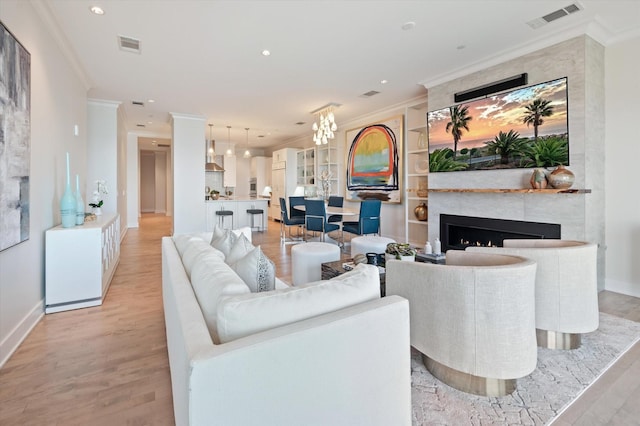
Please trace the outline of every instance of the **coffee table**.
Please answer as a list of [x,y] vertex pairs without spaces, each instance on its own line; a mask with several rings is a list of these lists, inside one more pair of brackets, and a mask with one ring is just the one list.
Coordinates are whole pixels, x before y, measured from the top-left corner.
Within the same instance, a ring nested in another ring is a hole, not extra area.
[[[321,280],[327,280],[340,275],[348,271],[343,267],[343,263],[353,262],[351,258],[346,260],[342,260],[322,263],[321,268]],[[386,287],[385,272],[380,272],[380,293],[381,297],[385,297]]]

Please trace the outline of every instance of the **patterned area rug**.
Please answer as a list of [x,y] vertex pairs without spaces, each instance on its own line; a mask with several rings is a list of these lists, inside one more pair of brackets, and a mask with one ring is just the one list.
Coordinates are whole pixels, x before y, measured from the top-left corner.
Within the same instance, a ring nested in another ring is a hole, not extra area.
[[640,337],[640,323],[627,320],[601,313],[599,329],[582,337],[582,346],[577,350],[563,351],[538,348],[538,360],[536,370],[528,376],[518,380],[517,390],[513,394],[503,397],[481,397],[464,393],[450,387],[435,379],[425,368],[418,352],[412,349],[412,391],[413,425],[543,425],[548,423],[567,405],[572,401]]

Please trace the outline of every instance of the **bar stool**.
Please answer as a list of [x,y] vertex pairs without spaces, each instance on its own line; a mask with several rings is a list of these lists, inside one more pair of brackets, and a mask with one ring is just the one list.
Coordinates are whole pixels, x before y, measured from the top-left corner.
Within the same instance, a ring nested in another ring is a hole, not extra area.
[[254,225],[254,221],[255,215],[261,215],[260,224],[262,224],[264,217],[263,219],[264,211],[261,209],[255,209],[251,208],[253,209],[247,209],[246,212],[251,215],[251,228],[253,229],[254,227],[259,229],[257,230],[263,230],[263,226],[257,226],[257,227]]
[[222,228],[224,228],[225,217],[230,216],[231,216],[231,222],[232,220],[231,229],[233,229],[234,225],[233,215],[233,211],[229,210],[224,210],[223,206],[222,209],[215,212],[215,213],[218,218],[218,225]]

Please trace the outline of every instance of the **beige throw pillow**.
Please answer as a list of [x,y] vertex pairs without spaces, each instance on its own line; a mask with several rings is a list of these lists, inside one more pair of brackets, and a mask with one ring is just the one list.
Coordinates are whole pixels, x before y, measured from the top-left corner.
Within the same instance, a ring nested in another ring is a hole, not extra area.
[[230,264],[231,268],[235,271],[250,289],[253,293],[260,292],[275,290],[275,266],[273,262],[265,256],[259,245],[252,250],[243,257],[235,262]]
[[229,253],[225,258],[225,262],[230,265],[236,262],[245,256],[255,248],[247,238],[244,234],[240,234],[237,238],[234,244]]
[[225,260],[230,251],[238,237],[230,230],[225,230],[224,235],[211,242],[211,246],[221,251],[225,256]]

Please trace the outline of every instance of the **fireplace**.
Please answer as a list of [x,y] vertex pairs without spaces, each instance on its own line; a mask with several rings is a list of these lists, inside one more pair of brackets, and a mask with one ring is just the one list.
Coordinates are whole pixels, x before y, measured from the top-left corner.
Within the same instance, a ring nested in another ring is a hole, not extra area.
[[561,239],[561,224],[522,221],[442,214],[440,214],[440,236],[443,252],[452,249],[462,250],[470,245],[489,246],[502,246],[503,239]]

